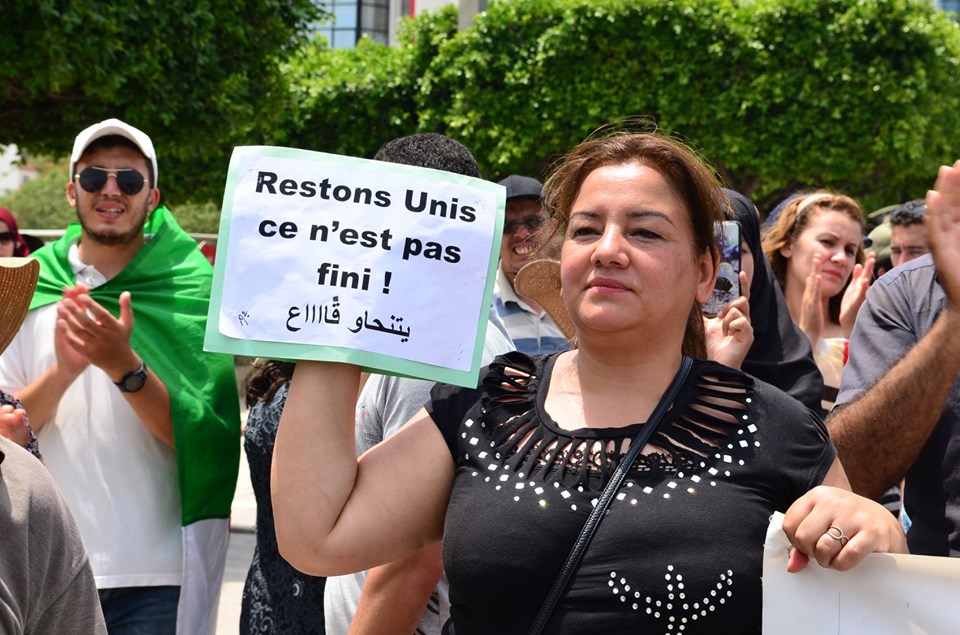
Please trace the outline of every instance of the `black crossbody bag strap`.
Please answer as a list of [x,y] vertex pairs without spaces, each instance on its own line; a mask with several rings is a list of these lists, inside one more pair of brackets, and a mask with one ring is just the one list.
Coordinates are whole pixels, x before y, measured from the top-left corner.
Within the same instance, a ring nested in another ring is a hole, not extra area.
[[544,601],[533,624],[528,632],[531,635],[540,635],[565,590],[573,573],[578,567],[583,555],[613,498],[624,480],[628,471],[672,404],[685,381],[692,366],[692,361],[688,356],[683,356],[680,367],[671,385],[663,396],[647,422],[632,442],[627,453],[618,465],[583,527],[566,560],[550,592]]

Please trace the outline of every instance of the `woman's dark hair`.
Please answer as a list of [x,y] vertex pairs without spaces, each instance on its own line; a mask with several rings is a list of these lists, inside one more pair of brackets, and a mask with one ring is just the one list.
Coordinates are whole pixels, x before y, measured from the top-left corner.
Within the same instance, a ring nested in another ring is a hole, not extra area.
[[[572,206],[586,177],[597,168],[613,165],[637,164],[657,170],[685,205],[693,235],[691,253],[694,257],[708,251],[717,267],[719,252],[714,233],[715,222],[724,220],[727,202],[716,176],[691,150],[679,142],[659,134],[645,133],[620,133],[584,141],[563,158],[544,184],[542,203],[551,217],[549,233],[562,237],[567,230]],[[683,344],[683,354],[698,358],[707,357],[701,305],[694,301],[689,314]]]
[[243,382],[242,387],[247,408],[258,402],[267,402],[271,400],[278,389],[292,378],[295,363],[275,360],[268,360],[264,361],[258,360]]

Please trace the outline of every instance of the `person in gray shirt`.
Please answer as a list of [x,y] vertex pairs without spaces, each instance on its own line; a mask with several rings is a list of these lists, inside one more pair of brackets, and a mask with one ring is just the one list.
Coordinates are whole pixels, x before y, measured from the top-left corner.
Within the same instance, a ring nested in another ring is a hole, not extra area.
[[850,343],[850,358],[844,370],[837,405],[826,422],[854,492],[874,498],[903,479],[903,504],[911,522],[906,538],[911,554],[960,557],[960,162],[940,170],[935,190],[927,194],[927,222],[932,253],[906,263],[882,276],[870,289],[858,316]]
[[[0,534],[3,538],[3,548],[0,552],[0,633],[8,635],[59,633],[85,633],[103,635],[107,633],[89,559],[75,522],[57,486],[36,453],[35,441],[26,414],[15,401],[0,391],[0,420],[3,426],[17,426],[27,431],[29,440],[23,446],[0,435]],[[0,353],[9,344],[26,315],[39,273],[39,262],[24,258],[0,258]]]

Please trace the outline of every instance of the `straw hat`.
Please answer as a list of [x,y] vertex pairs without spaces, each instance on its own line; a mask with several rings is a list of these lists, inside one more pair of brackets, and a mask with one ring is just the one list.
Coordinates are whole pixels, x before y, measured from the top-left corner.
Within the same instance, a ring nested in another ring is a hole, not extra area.
[[514,283],[514,288],[519,295],[530,298],[542,306],[567,339],[572,339],[575,334],[575,329],[571,318],[561,297],[560,264],[557,260],[546,259],[533,261],[522,267],[517,274]]
[[40,270],[39,261],[28,258],[0,258],[0,354],[4,351],[16,334],[28,312],[29,306],[35,290]]

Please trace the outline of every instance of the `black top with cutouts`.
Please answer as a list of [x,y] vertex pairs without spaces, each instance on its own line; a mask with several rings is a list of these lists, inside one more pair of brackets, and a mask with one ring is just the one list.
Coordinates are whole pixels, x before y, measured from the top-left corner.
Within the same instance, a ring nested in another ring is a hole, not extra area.
[[[769,518],[773,511],[785,511],[794,500],[822,481],[836,454],[820,418],[778,389],[714,362],[696,361],[674,405],[626,477],[545,632],[744,633],[760,633],[762,550]],[[525,633],[558,573],[589,512],[643,422],[624,427],[564,430],[547,413],[544,406],[555,356],[531,358],[518,352],[499,357],[483,374],[476,390],[436,385],[427,408],[443,434],[457,465],[446,519],[443,551],[456,634]]]

